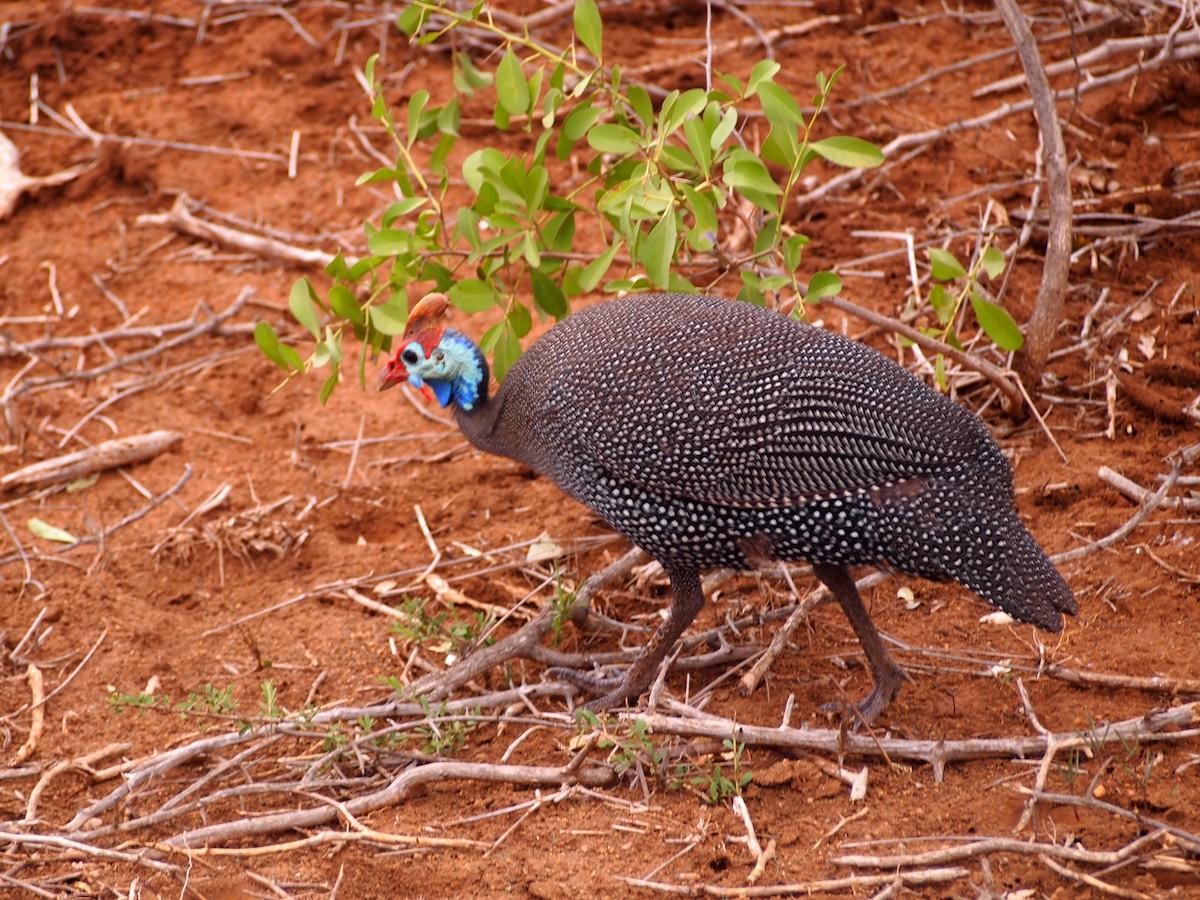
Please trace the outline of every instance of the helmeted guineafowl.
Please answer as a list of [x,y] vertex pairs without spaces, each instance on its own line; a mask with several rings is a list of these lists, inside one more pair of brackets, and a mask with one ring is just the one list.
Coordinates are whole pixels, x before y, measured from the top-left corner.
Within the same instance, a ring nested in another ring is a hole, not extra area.
[[1010,466],[980,419],[872,349],[846,338],[747,304],[712,297],[669,294],[629,296],[575,312],[541,337],[519,358],[494,396],[488,393],[489,366],[475,343],[440,321],[448,303],[441,294],[430,294],[413,309],[400,346],[381,374],[381,387],[407,381],[450,407],[465,436],[476,448],[523,462],[547,477],[657,559],[669,576],[673,595],[668,616],[622,678],[571,678],[601,695],[589,705],[599,710],[634,700],[652,681],[667,653],[704,604],[699,572],[710,567],[749,568],[764,560],[808,560],[842,606],[866,653],[876,685],[858,711],[869,722],[893,699],[905,677],[880,638],[850,576],[850,565],[872,564],[928,579],[957,581],[1018,619],[1057,633],[1063,614],[1078,612],[1071,590],[1016,514]]

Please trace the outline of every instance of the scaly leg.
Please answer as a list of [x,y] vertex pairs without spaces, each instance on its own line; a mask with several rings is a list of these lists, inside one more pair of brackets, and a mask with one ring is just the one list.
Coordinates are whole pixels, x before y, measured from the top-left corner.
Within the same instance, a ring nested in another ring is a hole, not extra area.
[[813,571],[829,589],[840,604],[859,640],[869,663],[875,682],[874,690],[857,705],[857,709],[865,722],[870,723],[886,708],[898,693],[907,675],[890,655],[861,598],[847,565],[813,564]]
[[671,648],[700,611],[704,602],[698,570],[694,569],[667,569],[672,589],[672,600],[668,615],[628,669],[621,676],[600,678],[560,667],[549,668],[546,674],[566,681],[587,691],[602,694],[587,704],[586,708],[593,711],[610,709],[636,700],[652,683]]

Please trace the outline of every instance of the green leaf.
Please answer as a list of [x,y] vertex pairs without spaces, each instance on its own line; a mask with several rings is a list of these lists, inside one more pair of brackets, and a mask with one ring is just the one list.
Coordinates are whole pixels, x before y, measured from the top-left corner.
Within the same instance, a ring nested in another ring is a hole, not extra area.
[[649,234],[641,243],[639,258],[646,270],[647,275],[655,286],[668,289],[670,269],[674,254],[677,233],[675,216],[669,209],[651,230]]
[[711,136],[703,119],[699,117],[694,117],[684,121],[684,131],[688,147],[702,175],[707,176],[711,169],[712,163],[712,153]]
[[75,544],[78,539],[66,530],[56,527],[36,517],[28,520],[27,526],[33,534],[46,540],[67,544]]
[[[780,243],[786,271],[795,272],[800,268],[803,249],[811,242],[807,235],[799,233],[792,233]],[[812,288],[810,283],[810,293]]]
[[707,93],[701,89],[696,88],[686,91],[678,97],[668,110],[664,107],[660,129],[660,133],[664,136],[672,134],[684,123],[702,111],[707,103]]
[[606,123],[591,128],[587,134],[588,145],[598,152],[605,153],[627,154],[637,151],[640,146],[640,134],[625,126],[611,123]]
[[478,195],[486,181],[494,177],[494,173],[499,172],[507,162],[507,158],[499,151],[491,147],[485,147],[470,154],[464,161],[462,167],[463,177],[472,192]]
[[725,112],[720,122],[714,130],[710,141],[710,145],[714,151],[721,149],[732,133],[737,123],[737,113],[733,108],[729,108]]
[[321,404],[325,405],[332,394],[338,383],[340,378],[340,367],[335,367],[320,389],[319,398]]
[[882,164],[884,158],[881,150],[870,142],[852,136],[838,136],[814,142],[809,145],[813,151],[830,162],[848,168],[873,168]]
[[509,325],[518,339],[525,337],[530,331],[532,327],[532,318],[528,309],[524,304],[516,303],[509,312],[506,318]]
[[579,285],[582,292],[592,292],[603,278],[612,264],[623,242],[618,239],[603,253],[583,268],[579,278]]
[[302,277],[294,283],[290,293],[289,302],[289,307],[293,315],[312,335],[314,339],[320,339],[320,328],[318,315],[314,302],[316,296],[311,284],[306,277]]
[[935,378],[940,390],[944,392],[948,390],[948,384],[945,372],[945,359],[943,353],[938,353],[935,358],[934,365]]
[[382,215],[380,224],[384,228],[388,228],[398,219],[420,208],[429,202],[428,197],[407,197],[389,205]]
[[368,236],[368,247],[372,253],[382,256],[400,256],[413,252],[413,235],[404,229],[384,228]]
[[569,306],[565,295],[560,287],[540,269],[532,268],[530,274],[535,305],[543,312],[557,319],[563,318],[569,312]]
[[501,60],[496,72],[495,81],[497,96],[500,106],[510,115],[524,114],[529,108],[530,98],[528,86],[519,56],[510,48]]
[[758,92],[761,85],[769,83],[782,68],[778,62],[764,59],[755,64],[751,71],[745,90],[745,95],[750,96]]
[[410,99],[408,104],[406,146],[410,148],[418,138],[421,130],[421,115],[430,98],[430,93],[426,90],[422,89],[415,92]]
[[465,279],[452,286],[447,293],[449,300],[458,308],[468,313],[475,313],[484,311],[498,304],[499,299],[494,288],[490,283],[477,279]]
[[794,129],[804,122],[804,117],[793,96],[783,88],[772,82],[763,84],[759,91],[759,95],[764,114],[773,127],[788,128]]
[[686,229],[686,235],[689,246],[698,252],[707,252],[713,248],[717,236],[718,222],[715,206],[707,194],[699,191],[685,183],[680,186],[684,194],[687,208],[691,212],[694,222],[694,227]]
[[842,282],[838,275],[830,271],[823,271],[814,274],[809,281],[808,290],[804,298],[805,303],[814,303],[825,297],[835,296],[841,292]]
[[951,281],[967,277],[967,271],[952,253],[943,248],[929,248],[928,253],[932,268],[932,276],[939,281]]
[[289,376],[297,372],[302,372],[305,368],[304,362],[296,351],[290,347],[281,343],[276,333],[270,324],[265,322],[260,322],[255,325],[254,334],[255,342],[264,355],[272,362],[284,371]]
[[724,165],[724,175],[726,183],[760,208],[772,214],[778,214],[778,203],[776,199],[783,191],[771,176],[765,164],[757,157],[745,150],[738,149],[731,152]]
[[382,305],[373,305],[368,308],[368,314],[373,328],[377,331],[384,334],[394,336],[404,334],[407,322],[407,298],[403,292],[397,292],[388,302]]
[[1004,272],[1006,264],[1006,259],[1003,252],[995,247],[989,246],[985,250],[982,256],[982,264],[989,278],[994,279]]
[[328,300],[334,313],[358,326],[365,324],[365,317],[363,311],[356,298],[346,287],[335,285],[329,289]]
[[493,370],[498,381],[501,381],[521,354],[521,346],[511,327],[506,320],[499,332],[493,352]]
[[[427,11],[424,7],[417,4],[410,4],[405,7],[397,18],[397,28],[410,39],[417,32],[424,21]],[[370,83],[371,75],[376,57],[373,56],[368,65],[368,80]]]
[[255,342],[266,357],[286,372],[291,373],[280,351],[280,340],[275,330],[267,321],[259,321],[256,325],[254,331]]
[[935,313],[940,324],[944,326],[948,324],[954,316],[957,310],[956,297],[939,284],[935,284],[929,290],[929,301]]
[[574,25],[576,34],[584,45],[598,61],[602,56],[602,20],[595,0],[579,0],[575,3],[574,14]]
[[589,105],[582,105],[571,111],[563,121],[562,130],[566,137],[572,142],[577,141],[585,135],[599,119],[602,113],[600,108]]
[[970,299],[977,319],[983,330],[994,343],[1002,349],[1008,351],[1015,351],[1023,346],[1024,338],[1012,317],[1004,308],[985,299],[972,291]]
[[649,128],[654,123],[654,115],[653,102],[646,88],[639,84],[634,83],[629,86],[628,93],[628,98],[633,111],[644,127]]
[[453,78],[456,92],[468,96],[476,89],[488,86],[492,83],[493,79],[491,75],[476,68],[469,55],[460,52],[455,54],[455,63]]

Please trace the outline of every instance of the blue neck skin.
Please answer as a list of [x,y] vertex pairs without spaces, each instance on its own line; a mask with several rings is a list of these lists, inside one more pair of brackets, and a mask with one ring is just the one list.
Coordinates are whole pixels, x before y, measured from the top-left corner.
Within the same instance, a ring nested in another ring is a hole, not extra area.
[[480,350],[469,338],[452,328],[447,328],[431,356],[409,369],[409,383],[418,389],[427,385],[444,409],[453,402],[465,412],[470,412],[479,401],[487,371],[486,362]]

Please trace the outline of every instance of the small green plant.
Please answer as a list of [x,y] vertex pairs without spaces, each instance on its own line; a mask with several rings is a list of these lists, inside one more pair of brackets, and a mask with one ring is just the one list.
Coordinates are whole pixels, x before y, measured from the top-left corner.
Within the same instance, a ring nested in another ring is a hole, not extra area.
[[581,736],[596,731],[602,732],[596,747],[609,751],[608,761],[619,776],[629,772],[649,770],[654,775],[660,774],[666,758],[665,751],[655,746],[651,738],[648,724],[642,719],[630,720],[626,733],[620,737],[613,736],[597,714],[587,709],[576,709],[575,716]]
[[727,777],[720,763],[715,764],[710,771],[696,776],[691,779],[693,785],[700,789],[702,798],[708,803],[712,805],[729,801],[735,796],[740,795],[742,791],[753,779],[753,772],[743,768],[742,757],[745,751],[745,744],[732,737],[722,741],[727,753],[723,755],[730,765],[731,773]]
[[555,591],[551,601],[553,612],[550,630],[553,647],[560,646],[565,625],[576,600],[577,590],[567,590],[563,585],[556,572]]
[[476,644],[487,627],[489,619],[486,613],[477,612],[465,620],[453,618],[454,609],[430,612],[431,601],[424,598],[405,595],[395,608],[403,616],[395,620],[389,626],[391,632],[411,643],[428,646],[434,652],[461,651]]
[[390,625],[390,630],[399,637],[416,644],[422,644],[441,636],[443,625],[448,616],[448,611],[429,612],[430,601],[425,598],[404,595],[400,603],[394,607],[404,617],[395,619]]
[[347,744],[349,740],[340,722],[335,722],[328,729],[322,742],[322,747],[324,752],[329,753],[339,749]]
[[[329,369],[319,396],[324,403],[339,383],[348,334],[360,342],[357,369],[364,384],[367,359],[387,349],[406,326],[408,286],[418,284],[443,292],[464,313],[498,311],[501,318],[479,341],[499,380],[516,360],[535,320],[566,316],[572,298],[598,290],[613,293],[654,288],[688,292],[706,289],[727,276],[740,283],[738,298],[760,304],[779,291],[811,303],[841,290],[836,274],[817,273],[804,285],[799,271],[808,237],[796,231],[785,215],[805,173],[816,160],[851,168],[878,166],[883,156],[874,145],[853,136],[816,137],[840,70],[815,75],[817,93],[808,112],[776,80],[782,65],[765,59],[752,66],[745,80],[718,72],[708,89],[673,90],[656,99],[647,86],[625,79],[619,66],[605,64],[603,23],[595,0],[582,0],[574,5],[574,41],[562,51],[499,25],[484,0],[461,9],[446,3],[415,0],[398,16],[399,29],[420,46],[445,40],[454,31],[472,32],[496,47],[494,71],[483,71],[467,53],[452,53],[453,78],[444,97],[417,89],[399,111],[388,105],[375,57],[367,62],[364,80],[375,117],[391,141],[395,162],[362,176],[359,183],[392,186],[400,198],[364,227],[369,255],[355,261],[338,254],[326,269],[333,283],[324,293],[305,277],[294,284],[288,306],[316,345],[306,360],[264,321],[255,328],[257,345],[290,376],[314,369]],[[528,134],[527,149],[509,154],[491,146],[470,153],[455,172],[448,163],[458,141],[462,101],[489,90],[497,129]],[[716,236],[723,227],[747,234],[746,246],[734,252]],[[745,134],[751,115],[762,115],[764,131]],[[605,247],[583,261],[578,246]],[[450,191],[464,181],[469,197]],[[580,173],[578,180],[561,177],[566,170]]]
[[260,716],[267,720],[278,720],[284,717],[277,703],[278,695],[277,687],[271,679],[262,682],[260,686],[261,694],[259,705]]
[[170,706],[170,696],[165,694],[145,693],[130,694],[113,690],[109,695],[106,701],[115,714],[119,715],[128,709],[136,709],[143,715],[151,709],[160,708],[166,708]]
[[1085,758],[1083,751],[1079,748],[1075,747],[1070,749],[1067,755],[1067,761],[1064,776],[1069,790],[1073,791],[1076,783],[1083,770],[1083,762]]
[[[185,698],[174,704],[168,694],[143,693],[131,694],[112,690],[106,701],[116,715],[128,709],[136,709],[143,714],[151,710],[176,713],[185,718],[197,718],[201,720],[200,728],[207,728],[212,720],[234,720],[240,730],[244,731],[261,722],[282,720],[286,714],[278,705],[278,689],[272,680],[265,680],[260,685],[259,716],[253,719],[238,719],[239,706],[234,696],[234,685],[219,687],[207,682],[198,690],[188,691]],[[300,717],[300,721],[310,721],[316,710],[309,705]]]
[[[951,251],[939,248],[928,249],[934,285],[929,290],[928,302],[939,324],[920,329],[927,335],[962,350],[959,332],[961,317],[968,301],[983,332],[1001,349],[1015,351],[1023,345],[1024,339],[1016,323],[1004,308],[983,296],[980,286],[982,277],[994,280],[1002,274],[1006,265],[1004,253],[986,242],[967,269]],[[947,387],[944,356],[939,353],[934,360],[935,378],[944,391]]]
[[182,717],[197,714],[218,717],[227,717],[236,715],[238,707],[233,697],[233,685],[227,685],[223,688],[218,688],[211,683],[206,683],[200,691],[189,691],[185,700],[180,701],[176,708]]
[[481,714],[481,707],[474,707],[465,718],[461,713],[451,712],[447,703],[443,701],[435,712],[426,698],[421,696],[418,700],[426,716],[425,722],[414,730],[421,742],[421,753],[432,756],[453,756],[465,745],[468,735],[478,724],[475,718]]

